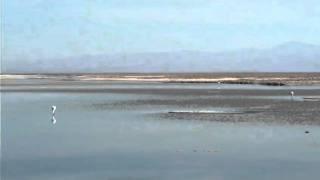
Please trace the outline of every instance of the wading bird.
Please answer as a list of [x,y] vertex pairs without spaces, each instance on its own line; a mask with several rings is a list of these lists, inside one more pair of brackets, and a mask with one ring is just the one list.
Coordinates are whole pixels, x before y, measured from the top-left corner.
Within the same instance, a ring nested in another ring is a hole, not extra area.
[[221,85],[220,87],[221,83],[219,80],[218,85],[218,89],[221,89]]
[[53,105],[51,108],[52,114],[53,115],[55,115],[56,106]]
[[290,93],[292,97],[293,97],[295,93],[293,92],[295,91],[291,91]]
[[293,100],[295,92],[294,94],[294,91],[292,91],[290,92],[291,98],[291,100]]

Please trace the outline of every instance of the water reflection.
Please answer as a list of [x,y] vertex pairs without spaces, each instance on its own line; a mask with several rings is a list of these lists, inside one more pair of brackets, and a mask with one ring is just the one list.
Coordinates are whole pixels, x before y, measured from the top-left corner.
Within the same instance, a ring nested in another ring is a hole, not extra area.
[[[2,168],[2,179],[11,180],[30,179],[34,180],[77,179],[81,180],[92,179],[221,179],[229,180],[234,179],[317,179],[320,175],[319,171],[320,163],[320,131],[319,126],[288,125],[253,123],[253,119],[260,122],[299,120],[307,121],[315,124],[320,116],[318,102],[290,101],[290,96],[256,96],[252,95],[245,97],[231,95],[222,96],[200,97],[196,94],[191,96],[149,96],[136,94],[96,93],[77,94],[53,93],[8,93],[3,96],[2,102],[7,106],[3,106],[2,121],[3,125]],[[51,118],[52,124],[49,124],[48,109],[53,103],[59,108],[59,121],[63,122],[63,126],[52,127],[57,121],[53,114]],[[33,115],[27,122],[22,115],[29,113]],[[186,111],[191,113],[167,113],[170,111]],[[154,115],[155,113],[166,114],[164,118]],[[206,119],[214,121],[198,121],[202,119]],[[220,122],[236,122],[234,123],[218,123]],[[93,108],[92,104],[98,105]],[[238,123],[244,121],[248,123]]]
[[56,124],[56,120],[54,114],[51,119],[52,124]]

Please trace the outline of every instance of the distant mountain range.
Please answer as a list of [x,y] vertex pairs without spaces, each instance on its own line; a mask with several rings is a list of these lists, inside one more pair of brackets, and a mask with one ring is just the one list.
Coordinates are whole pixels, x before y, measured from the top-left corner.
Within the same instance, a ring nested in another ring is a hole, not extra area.
[[228,51],[215,53],[209,52],[186,51],[176,52],[154,52],[143,53],[121,54],[91,55],[82,56],[63,59],[50,59],[3,62],[2,67],[4,73],[38,73],[79,72],[95,73],[104,72],[222,72],[227,71],[232,72],[239,71],[262,72],[320,72],[320,46],[296,42],[290,42],[268,49],[242,49],[234,51]]

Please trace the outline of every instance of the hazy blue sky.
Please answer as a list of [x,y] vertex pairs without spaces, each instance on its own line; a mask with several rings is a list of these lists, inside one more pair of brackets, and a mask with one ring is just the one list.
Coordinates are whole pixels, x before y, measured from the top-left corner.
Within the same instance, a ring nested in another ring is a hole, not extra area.
[[320,0],[314,0],[177,0],[3,0],[3,15],[4,25],[5,55],[6,59],[25,58],[47,58],[88,54],[123,52],[169,51],[190,50],[215,51],[254,47],[269,47],[289,41],[297,41],[316,44],[320,44]]

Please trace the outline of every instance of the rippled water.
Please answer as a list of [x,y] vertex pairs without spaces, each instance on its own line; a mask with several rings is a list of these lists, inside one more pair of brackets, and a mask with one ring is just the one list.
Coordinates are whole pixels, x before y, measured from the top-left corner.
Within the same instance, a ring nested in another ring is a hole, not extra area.
[[[6,180],[14,180],[29,179],[36,180],[77,179],[81,180],[94,179],[224,179],[291,179],[318,179],[320,175],[320,130],[319,126],[247,123],[226,123],[210,121],[182,120],[165,119],[151,114],[157,112],[165,112],[172,109],[171,107],[155,106],[148,104],[134,108],[118,106],[112,107],[98,108],[95,104],[122,102],[128,100],[150,99],[150,95],[102,93],[46,93],[2,93],[2,178]],[[56,116],[57,123],[52,125],[50,108],[53,104],[57,106]],[[310,133],[306,134],[307,129]]]

